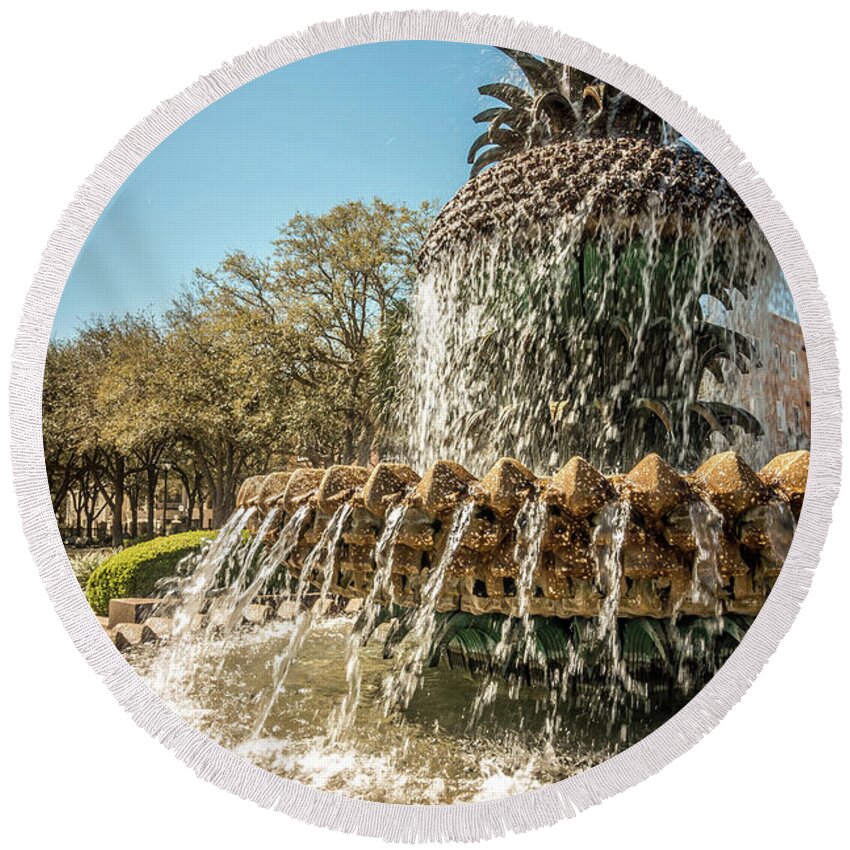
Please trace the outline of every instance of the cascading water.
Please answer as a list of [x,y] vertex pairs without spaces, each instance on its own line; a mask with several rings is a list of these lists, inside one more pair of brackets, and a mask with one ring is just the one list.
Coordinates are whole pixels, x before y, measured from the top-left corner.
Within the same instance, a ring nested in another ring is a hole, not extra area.
[[[171,597],[166,599],[166,606],[177,604],[172,618],[174,639],[185,635],[194,623],[202,625],[205,634],[230,635],[241,622],[245,610],[285,565],[304,528],[310,509],[305,505],[294,513],[280,531],[274,545],[267,547],[268,538],[278,519],[277,509],[270,510],[257,529],[246,538],[246,529],[255,512],[254,508],[238,509],[228,520],[209,547],[194,557],[188,565],[192,572]],[[218,585],[230,575],[234,576],[224,587]]]
[[702,500],[693,500],[689,506],[689,512],[696,548],[694,556],[691,589],[691,599],[695,602],[703,602],[713,599],[717,602],[717,594],[721,581],[718,571],[717,560],[723,521],[722,515],[710,502]]
[[444,582],[447,568],[458,548],[472,518],[475,505],[473,501],[469,501],[456,510],[442,554],[432,567],[421,589],[419,606],[412,612],[404,644],[400,649],[394,670],[383,682],[385,713],[399,707],[404,708],[408,706],[421,680],[423,669],[431,655],[436,623],[435,617],[437,604]]
[[[617,723],[625,745],[674,711],[725,658],[746,627],[744,619],[675,615],[664,624],[650,617],[619,618],[633,583],[624,565],[625,542],[647,531],[625,496],[592,513],[590,547],[595,586],[577,570],[561,580],[588,583],[587,608],[599,616],[576,616],[553,623],[530,616],[542,569],[541,546],[548,510],[539,493],[526,499],[514,516],[513,597],[492,615],[477,615],[485,679],[472,684],[458,670],[431,667],[441,651],[441,593],[457,577],[450,569],[472,524],[490,509],[470,491],[462,491],[453,515],[433,520],[437,556],[407,564],[396,600],[393,581],[402,525],[416,503],[403,501],[388,511],[371,554],[345,538],[353,507],[347,500],[335,511],[314,547],[300,560],[316,504],[305,504],[289,517],[271,547],[262,548],[281,517],[271,510],[252,537],[245,534],[254,510],[236,511],[180,589],[172,662],[185,691],[204,689],[198,669],[234,679],[233,692],[218,700],[219,710],[232,717],[233,741],[258,761],[282,773],[378,799],[414,801],[440,801],[452,783],[451,799],[477,799],[483,788],[460,777],[478,772],[492,732],[523,766],[530,764],[529,741],[545,744],[548,762],[535,761],[534,775],[517,782],[517,791],[549,775],[568,776],[584,758],[596,760]],[[447,239],[422,268],[414,292],[395,409],[395,454],[420,473],[448,457],[479,478],[504,456],[515,458],[539,476],[549,476],[575,454],[612,474],[654,451],[676,466],[692,468],[718,439],[752,453],[759,425],[730,381],[721,389],[718,376],[747,371],[758,355],[748,336],[754,325],[729,315],[733,307],[741,315],[779,280],[778,267],[760,231],[709,205],[691,219],[651,201],[622,216],[608,216],[611,171],[634,167],[636,185],[653,184],[658,153],[617,159],[609,146],[574,174],[584,196],[560,216],[522,214],[523,225],[485,228],[470,241]],[[694,545],[689,609],[718,600],[723,590],[717,564],[724,518],[708,501],[694,498],[680,524],[690,521]],[[260,649],[230,642],[247,606],[283,571],[293,622],[272,623]],[[336,563],[342,551],[370,577],[357,618],[325,618],[325,604],[347,568]],[[785,502],[774,502],[760,516],[771,544],[766,571],[782,563],[793,533],[793,516]],[[678,692],[649,700],[659,676],[676,678]],[[372,640],[384,618],[392,621],[386,641]],[[189,634],[200,614],[208,618],[205,630]],[[411,773],[411,755],[427,766],[420,775]],[[483,585],[471,566],[461,580]],[[686,158],[692,154],[681,142],[672,156]],[[376,763],[363,760],[363,741]],[[589,743],[576,744],[590,726]]]
[[[710,431],[728,416],[737,427],[725,431],[735,447],[746,444],[746,431],[755,421],[712,385],[713,396],[703,400],[704,376],[722,360],[744,370],[753,354],[745,335],[715,322],[724,305],[743,301],[735,287],[746,292],[772,288],[780,278],[776,262],[762,235],[755,230],[719,243],[711,214],[683,229],[676,219],[646,212],[627,224],[599,221],[590,237],[587,217],[578,212],[535,233],[490,235],[456,250],[444,249],[421,275],[414,295],[402,396],[396,418],[401,458],[420,469],[448,456],[480,475],[502,456],[512,457],[547,475],[576,453],[611,471],[631,465],[652,450],[678,465],[691,465],[708,454]],[[713,401],[724,401],[728,407],[713,409]],[[594,206],[591,186],[587,206]]]
[[371,587],[363,603],[360,615],[353,624],[346,645],[346,678],[348,689],[343,701],[332,717],[329,728],[332,739],[338,738],[354,721],[362,689],[361,650],[374,632],[381,609],[378,599],[384,598],[386,608],[392,606],[392,574],[396,541],[407,509],[405,505],[398,505],[388,513],[383,531],[375,547],[375,570]]
[[177,589],[177,597],[180,603],[173,616],[173,637],[178,638],[188,631],[206,604],[208,594],[232,560],[234,553],[242,542],[243,532],[255,512],[253,508],[236,510],[218,533],[209,547],[193,560],[197,562],[189,565],[192,571],[188,577]]
[[622,568],[622,554],[626,531],[631,514],[631,507],[628,500],[609,502],[599,513],[598,522],[594,531],[593,547],[595,562],[595,571],[597,584],[602,597],[598,621],[599,637],[608,641],[611,653],[612,662],[615,666],[619,659],[619,645],[617,627],[617,615],[621,590]]
[[520,648],[519,662],[524,665],[538,661],[529,604],[534,592],[536,574],[539,565],[542,537],[547,514],[547,506],[541,500],[528,498],[518,513],[515,521],[516,541],[514,552],[514,559],[517,565],[516,598],[517,616],[506,619],[501,640],[496,652],[497,660],[507,661],[511,649]]
[[[245,549],[236,560],[237,571],[235,577],[223,593],[213,598],[207,612],[208,618],[208,628],[222,627],[226,633],[232,632],[233,628],[241,622],[242,615],[247,605],[251,603],[260,587],[264,584],[263,578],[266,574],[265,564],[269,563],[269,552],[262,552],[261,563],[257,564],[258,557],[269,533],[277,518],[277,510],[273,508],[266,515],[255,534],[249,540]],[[257,572],[256,576],[252,581],[248,575],[253,568]]]
[[[166,610],[173,608],[171,638],[156,671],[157,685],[162,692],[171,693],[182,686],[182,678],[188,670],[192,676],[197,669],[197,661],[216,632],[232,621],[229,611],[235,604],[239,583],[243,580],[248,566],[256,559],[258,538],[245,540],[246,528],[256,512],[254,508],[236,510],[228,519],[211,543],[198,554],[187,559],[181,568],[192,571],[184,578],[180,579],[165,598],[162,607]],[[219,605],[217,618],[210,617],[208,609],[217,591],[228,599],[228,608]],[[217,587],[230,573],[235,575],[230,584],[223,587]],[[199,640],[192,631],[201,631]]]
[[[541,665],[536,648],[534,630],[529,604],[534,592],[536,575],[540,559],[540,548],[548,509],[545,503],[538,499],[528,498],[518,512],[514,524],[516,539],[514,550],[514,559],[517,566],[516,595],[516,615],[509,614],[502,623],[499,641],[493,652],[490,673],[476,695],[470,718],[470,726],[478,721],[482,713],[495,699],[501,679],[508,675],[512,661],[518,669],[529,664]],[[520,674],[517,670],[511,679],[508,691],[512,697],[516,698],[520,687]]]
[[[451,789],[478,800],[491,780],[469,768],[488,747],[478,736],[497,733],[507,716],[520,718],[508,737],[495,737],[531,771],[525,780],[516,766],[509,771],[517,791],[545,776],[563,777],[576,769],[575,752],[592,753],[591,763],[601,757],[600,742],[616,739],[618,748],[632,741],[660,715],[683,703],[728,654],[731,638],[739,639],[741,627],[733,618],[643,626],[647,635],[664,633],[677,691],[648,699],[652,682],[633,679],[634,647],[623,652],[630,630],[618,616],[623,580],[623,552],[634,511],[626,499],[612,500],[595,515],[591,542],[601,614],[595,620],[576,618],[572,623],[573,641],[552,667],[553,656],[537,655],[547,625],[529,615],[540,577],[541,546],[549,515],[549,504],[535,491],[522,502],[513,519],[515,582],[509,617],[501,616],[484,681],[461,678],[444,667],[433,667],[441,621],[437,609],[448,570],[470,531],[482,495],[473,490],[444,527],[441,550],[419,588],[419,605],[404,612],[394,607],[392,573],[410,503],[406,499],[387,512],[373,554],[372,582],[356,618],[324,617],[325,602],[347,568],[337,563],[352,510],[347,502],[336,510],[306,557],[299,558],[316,509],[308,502],[291,515],[266,547],[279,516],[269,512],[254,533],[246,533],[253,511],[238,511],[196,564],[195,573],[182,583],[188,595],[178,611],[181,622],[206,610],[207,627],[185,633],[162,650],[147,674],[162,689],[164,666],[173,680],[165,691],[197,722],[219,731],[228,716],[233,745],[262,766],[324,786],[326,782],[356,794],[368,775],[371,799],[395,799],[393,788],[411,769],[411,758],[422,759],[421,775],[407,779],[423,800],[439,801],[445,790],[439,770],[457,771]],[[288,593],[294,622],[273,621],[255,636],[235,629],[247,604],[267,587],[281,569],[291,577],[277,586],[276,598]],[[695,541],[694,584],[710,585],[719,531],[716,508],[690,506]],[[381,641],[369,641],[384,614],[402,623],[403,636],[389,665],[380,655]],[[779,501],[765,505],[766,529],[773,529],[778,553],[788,538],[788,505]],[[363,762],[363,747],[382,753],[381,761]],[[314,721],[305,725],[297,713],[309,708]],[[456,741],[454,757],[437,744]],[[460,775],[479,776],[470,785],[457,781]],[[451,692],[451,709],[441,695],[447,686]],[[228,698],[227,681],[240,688]],[[454,731],[447,717],[457,713]],[[226,688],[221,697],[211,684]]]
[[606,693],[609,704],[610,719],[612,723],[616,721],[621,705],[624,701],[637,695],[642,695],[645,689],[627,672],[623,659],[618,613],[622,589],[623,567],[623,552],[627,529],[632,515],[632,507],[627,498],[620,501],[610,502],[600,511],[597,525],[594,531],[594,547],[595,570],[599,591],[603,594],[597,621],[597,636],[602,644],[601,658],[597,661],[601,671],[606,674],[600,683],[599,694]]
[[[315,621],[323,616],[336,565],[337,548],[345,525],[351,513],[351,506],[344,502],[335,512],[316,545],[306,558],[299,579],[294,600],[297,613],[293,629],[285,649],[274,661],[270,685],[267,695],[261,704],[254,727],[254,738],[262,733],[271,711],[284,689],[287,677],[297,654]],[[318,598],[311,607],[301,608],[308,591],[316,582],[313,574],[317,571],[322,575]]]

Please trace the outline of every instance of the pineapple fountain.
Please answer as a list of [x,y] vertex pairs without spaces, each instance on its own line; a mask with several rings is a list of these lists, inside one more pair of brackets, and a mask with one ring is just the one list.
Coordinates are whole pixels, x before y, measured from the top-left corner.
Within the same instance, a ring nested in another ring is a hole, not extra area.
[[[177,589],[171,655],[158,671],[186,670],[198,647],[221,646],[218,671],[233,661],[235,631],[250,603],[270,587],[287,628],[265,684],[254,694],[246,728],[244,700],[233,701],[235,742],[265,766],[268,736],[300,721],[307,692],[328,730],[301,762],[271,765],[290,777],[348,741],[381,734],[425,763],[424,774],[445,776],[466,746],[469,764],[479,765],[483,744],[469,733],[513,702],[544,742],[528,784],[564,776],[636,740],[682,705],[735,649],[783,566],[805,493],[808,453],[783,454],[756,472],[734,450],[739,435],[759,436],[762,427],[749,411],[700,396],[707,373],[721,380],[758,362],[750,338],[709,321],[709,301],[726,307],[779,276],[776,260],[740,199],[705,158],[639,102],[580,71],[508,49],[527,84],[496,83],[480,90],[501,102],[474,117],[487,128],[469,150],[472,176],[440,214],[423,246],[391,435],[393,462],[280,472],[248,479],[239,491],[237,510]],[[328,707],[304,670],[327,662],[329,624],[341,609],[348,613],[335,647],[345,662],[334,704]],[[433,781],[420,789],[422,802],[438,802],[448,790]],[[400,768],[392,779],[364,796],[392,800]],[[438,733],[413,734],[427,719]],[[352,794],[359,778],[340,782]],[[437,700],[435,716],[422,706]],[[369,772],[358,760],[356,777]]]

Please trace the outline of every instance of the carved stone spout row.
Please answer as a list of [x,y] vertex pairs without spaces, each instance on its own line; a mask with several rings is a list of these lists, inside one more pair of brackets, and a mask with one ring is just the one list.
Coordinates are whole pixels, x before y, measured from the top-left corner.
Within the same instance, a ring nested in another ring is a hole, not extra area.
[[[752,615],[760,609],[782,566],[804,500],[809,454],[802,451],[777,456],[757,473],[732,451],[713,456],[692,473],[682,475],[654,453],[646,457],[627,474],[606,476],[577,456],[550,478],[539,478],[515,459],[502,458],[480,481],[456,462],[438,461],[421,476],[406,464],[380,463],[373,468],[334,465],[326,469],[302,468],[247,479],[238,493],[239,507],[254,506],[260,519],[274,509],[273,538],[301,507],[300,533],[285,566],[297,575],[335,514],[345,505],[351,506],[330,555],[332,592],[347,599],[368,596],[376,569],[376,547],[394,510],[395,531],[388,543],[392,565],[390,587],[374,595],[375,601],[409,607],[419,604],[421,587],[433,569],[444,573],[437,610],[460,610],[473,613],[517,613],[519,568],[516,536],[532,499],[542,510],[542,527],[528,602],[531,614],[562,617],[597,615],[605,599],[614,593],[619,617],[713,616],[725,612]],[[447,547],[449,535],[463,506],[468,519],[457,547]],[[603,565],[616,558],[618,585],[612,589]],[[315,564],[317,584],[327,564]],[[619,517],[614,529],[610,517]]]

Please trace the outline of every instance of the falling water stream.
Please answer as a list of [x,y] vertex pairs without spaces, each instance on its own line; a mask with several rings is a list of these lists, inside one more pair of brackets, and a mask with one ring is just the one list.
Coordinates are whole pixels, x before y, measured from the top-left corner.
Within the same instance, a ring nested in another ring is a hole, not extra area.
[[[529,613],[536,588],[548,508],[540,498],[527,498],[514,520],[515,595],[511,615],[503,617],[489,667],[479,677],[433,662],[440,590],[475,513],[475,500],[460,503],[446,527],[440,555],[422,577],[419,606],[404,612],[393,607],[394,551],[408,509],[403,504],[389,510],[375,549],[373,583],[354,617],[329,614],[327,606],[338,571],[337,558],[352,510],[347,502],[337,509],[302,562],[291,557],[309,529],[315,510],[306,504],[290,516],[270,545],[264,546],[278,518],[271,511],[253,534],[245,533],[253,511],[237,511],[181,584],[173,639],[160,648],[140,647],[131,652],[132,663],[181,713],[213,737],[269,770],[325,788],[376,800],[431,802],[488,799],[566,777],[634,743],[674,713],[699,686],[699,671],[733,624],[719,617],[694,632],[671,622],[666,626],[675,649],[677,687],[650,701],[646,684],[634,681],[624,665],[618,609],[622,584],[624,542],[632,510],[627,501],[611,501],[597,514],[592,542],[600,616],[575,623],[591,653],[571,654],[545,676],[528,676],[526,670],[546,668],[545,657],[538,657],[537,622]],[[693,587],[706,590],[716,575],[718,512],[709,505],[691,511],[696,545]],[[273,621],[247,631],[240,626],[246,608],[273,580],[278,582],[277,598],[288,598],[292,619]],[[778,553],[784,554],[791,528],[787,505],[768,506],[768,527]],[[280,583],[281,569],[290,577]]]
[[178,589],[180,603],[173,618],[173,635],[178,638],[186,634],[207,603],[207,596],[232,560],[235,552],[239,549],[245,528],[255,512],[253,508],[236,510],[218,533],[212,543],[198,558],[191,573]]
[[491,670],[476,695],[470,719],[471,724],[477,723],[486,708],[491,706],[506,678],[508,682],[507,692],[511,698],[516,698],[521,690],[519,675],[509,675],[511,663],[520,667],[539,662],[530,608],[540,557],[540,550],[547,513],[547,506],[543,501],[529,497],[518,512],[514,523],[516,538],[514,550],[514,560],[517,565],[516,596],[516,615],[510,614],[503,621],[499,640],[493,652]]
[[[351,506],[344,502],[335,512],[314,548],[305,559],[294,600],[294,605],[297,612],[293,629],[283,652],[275,659],[269,688],[260,708],[254,728],[254,736],[260,735],[276,702],[283,692],[287,678],[297,655],[315,621],[323,617],[336,562],[337,549],[345,523],[351,513]],[[312,578],[314,571],[319,571],[321,579],[318,599],[310,607],[303,607],[306,593],[315,582]]]
[[[718,400],[746,409],[750,401],[735,394],[734,369],[746,370],[749,350],[737,330],[762,342],[770,311],[746,311],[746,320],[735,321],[747,297],[784,286],[774,257],[761,233],[748,231],[740,238],[718,242],[711,214],[685,227],[648,211],[626,227],[617,222],[601,222],[591,242],[585,239],[586,221],[582,213],[564,217],[544,233],[484,238],[471,245],[443,251],[420,277],[413,298],[402,395],[396,418],[401,460],[423,470],[440,458],[451,458],[479,476],[503,456],[514,457],[543,474],[550,474],[575,453],[610,471],[630,467],[649,451],[657,451],[675,464],[691,466],[710,451],[702,433],[714,420],[693,403]],[[725,380],[704,382],[705,364],[700,351],[724,348]],[[733,448],[752,447],[752,438],[739,429],[725,429]]]
[[456,510],[443,551],[428,573],[421,590],[419,606],[411,612],[406,639],[398,654],[393,672],[384,681],[384,708],[387,713],[399,707],[406,708],[419,685],[424,667],[430,658],[436,624],[436,608],[446,575],[446,570],[457,550],[473,516],[474,502],[468,501]]
[[383,531],[375,547],[375,561],[376,567],[371,587],[362,605],[360,615],[352,626],[346,644],[345,667],[348,690],[342,702],[331,717],[329,728],[332,738],[336,739],[353,724],[362,691],[361,655],[363,647],[374,633],[382,608],[377,600],[384,598],[386,607],[392,606],[392,573],[394,562],[394,547],[407,510],[406,506],[399,504],[388,513]]
[[631,506],[625,498],[623,501],[612,501],[605,505],[599,514],[597,526],[594,530],[593,545],[596,579],[599,590],[603,597],[598,620],[599,636],[609,643],[614,664],[619,661],[619,646],[617,624],[617,613],[619,605],[623,567],[622,562],[622,554],[626,531],[631,514]]
[[[278,510],[272,507],[248,543],[247,547],[237,560],[238,569],[236,576],[223,594],[214,597],[208,610],[208,628],[222,627],[226,633],[231,633],[236,625],[240,623],[246,607],[252,602],[260,587],[264,584],[273,565],[268,552],[262,551],[267,537],[278,516]],[[249,571],[256,568],[257,577],[249,580]],[[257,564],[258,556],[262,552],[261,563]]]
[[693,564],[691,588],[691,601],[704,603],[712,599],[717,600],[717,592],[721,583],[717,561],[723,522],[722,514],[709,501],[693,500],[688,508],[696,549]]

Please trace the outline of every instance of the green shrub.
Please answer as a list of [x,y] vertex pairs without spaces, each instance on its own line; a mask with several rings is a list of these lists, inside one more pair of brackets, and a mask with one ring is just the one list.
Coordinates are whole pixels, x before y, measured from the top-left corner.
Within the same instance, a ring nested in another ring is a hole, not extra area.
[[153,539],[124,549],[111,556],[92,572],[86,586],[86,596],[95,613],[105,616],[108,612],[109,600],[113,598],[150,596],[154,594],[156,581],[175,574],[178,563],[186,556],[197,550],[204,540],[210,540],[216,533],[208,531],[192,531]]

